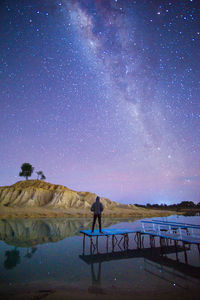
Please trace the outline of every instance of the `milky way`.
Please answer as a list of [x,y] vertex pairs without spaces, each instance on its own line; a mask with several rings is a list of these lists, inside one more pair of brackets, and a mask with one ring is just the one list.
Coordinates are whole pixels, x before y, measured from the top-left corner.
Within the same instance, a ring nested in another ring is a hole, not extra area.
[[10,184],[18,180],[19,168],[23,162],[29,162],[34,166],[36,171],[42,169],[49,182],[63,184],[75,190],[87,190],[123,203],[173,203],[185,200],[200,201],[199,183],[200,179],[199,165],[200,110],[199,94],[200,90],[200,19],[200,4],[198,0],[170,1],[77,0],[49,1],[10,1],[1,4],[1,67],[0,71],[1,83],[0,97],[1,117],[0,151],[1,159],[1,185]]

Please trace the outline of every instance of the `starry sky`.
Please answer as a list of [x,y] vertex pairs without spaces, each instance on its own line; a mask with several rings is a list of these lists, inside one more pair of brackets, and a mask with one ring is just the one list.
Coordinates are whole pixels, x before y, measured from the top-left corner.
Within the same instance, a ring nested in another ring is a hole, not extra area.
[[[35,167],[34,171],[43,170],[48,182],[64,185],[74,190],[95,192],[100,195],[122,203],[164,203],[169,204],[187,200],[196,202],[200,201],[200,53],[200,0],[195,0],[125,0],[1,0],[0,9],[0,84],[0,152],[1,162],[0,171],[1,185],[10,185],[22,179],[18,176],[22,163],[29,162]],[[35,172],[31,178],[36,178]]]

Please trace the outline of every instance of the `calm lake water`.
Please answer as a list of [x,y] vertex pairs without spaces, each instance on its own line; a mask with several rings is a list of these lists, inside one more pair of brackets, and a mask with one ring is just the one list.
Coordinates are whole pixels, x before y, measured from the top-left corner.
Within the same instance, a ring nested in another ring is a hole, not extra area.
[[[130,238],[129,248],[134,250],[130,256],[124,254],[115,255],[115,259],[110,260],[108,255],[103,256],[101,260],[91,264],[87,264],[81,257],[83,248],[82,245],[83,238],[79,231],[83,229],[91,229],[91,219],[69,219],[12,220],[0,219],[0,279],[0,292],[17,288],[24,289],[32,284],[43,283],[43,288],[50,284],[53,286],[59,283],[61,283],[69,288],[78,288],[94,294],[103,294],[107,290],[116,290],[123,294],[125,292],[134,292],[136,296],[142,293],[152,294],[161,293],[167,293],[171,295],[183,293],[188,297],[194,293],[194,298],[200,290],[200,258],[197,246],[193,246],[187,251],[188,255],[188,265],[185,263],[183,251],[178,252],[179,263],[176,260],[176,254],[172,248],[171,253],[161,256],[159,251],[152,252],[150,249],[142,250],[136,250],[137,246],[133,234]],[[132,219],[103,219],[103,228],[132,228],[140,226],[140,220]],[[200,224],[200,217],[171,216],[166,218],[157,218],[164,220]],[[99,249],[101,253],[106,253],[106,239],[102,236],[99,240]],[[145,248],[149,248],[149,238],[145,237],[144,244]],[[86,239],[86,254],[89,254],[89,239]],[[111,242],[110,244],[109,252],[111,252]],[[121,250],[116,248],[116,253]]]

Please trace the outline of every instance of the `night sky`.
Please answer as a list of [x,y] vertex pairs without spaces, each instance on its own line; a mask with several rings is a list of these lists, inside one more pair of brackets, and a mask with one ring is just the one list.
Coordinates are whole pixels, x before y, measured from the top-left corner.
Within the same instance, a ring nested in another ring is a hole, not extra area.
[[[200,14],[200,0],[175,0],[171,1],[151,0],[15,0],[0,0],[0,86],[0,154],[1,162],[0,171],[1,185],[10,185],[22,179],[18,176],[22,163],[29,162],[35,167],[35,171],[43,170],[48,182],[64,185],[78,191],[89,191],[122,203],[164,203],[168,204],[187,200],[200,202]],[[36,178],[35,172],[31,178]]]

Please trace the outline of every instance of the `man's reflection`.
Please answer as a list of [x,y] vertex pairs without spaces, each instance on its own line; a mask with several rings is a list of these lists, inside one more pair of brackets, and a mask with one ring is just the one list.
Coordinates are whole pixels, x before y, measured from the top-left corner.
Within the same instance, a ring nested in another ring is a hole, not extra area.
[[101,286],[101,261],[100,263],[99,261],[98,266],[97,274],[95,274],[95,270],[94,265],[95,264],[91,263],[91,272],[92,284],[88,289],[89,292],[95,294],[104,294],[103,289]]

